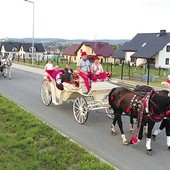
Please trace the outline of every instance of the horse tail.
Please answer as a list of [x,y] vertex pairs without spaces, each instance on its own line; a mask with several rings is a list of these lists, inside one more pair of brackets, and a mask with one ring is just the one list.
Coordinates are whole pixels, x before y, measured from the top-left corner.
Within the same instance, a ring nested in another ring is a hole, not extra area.
[[113,94],[116,89],[117,88],[113,88],[110,92],[109,95],[109,99],[108,97],[109,101],[110,106],[111,104],[114,99],[114,95]]

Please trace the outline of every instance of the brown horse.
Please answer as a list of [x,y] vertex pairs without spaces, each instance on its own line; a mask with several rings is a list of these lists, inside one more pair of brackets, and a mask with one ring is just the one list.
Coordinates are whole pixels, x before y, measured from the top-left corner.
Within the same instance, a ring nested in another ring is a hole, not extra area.
[[[111,134],[114,135],[116,134],[115,125],[117,121],[118,124],[122,135],[123,141],[123,145],[128,145],[129,143],[125,137],[124,132],[122,125],[122,122],[120,114],[117,115],[116,113],[114,116],[113,122],[111,126]],[[134,90],[136,92],[142,94],[140,95],[144,94],[143,95],[152,90],[153,90],[153,88],[149,86],[145,85],[137,85]],[[133,117],[130,117],[130,132],[133,133],[134,133],[134,122]],[[148,133],[147,132],[147,126],[145,122],[144,129],[144,134]],[[168,92],[169,93],[167,90],[166,93]]]
[[[170,117],[169,111],[170,109],[170,99],[167,95],[167,91],[163,91],[159,93],[151,88],[152,87],[147,87],[149,88],[148,92],[144,91],[144,88],[142,88],[144,92],[143,94],[135,89],[135,91],[124,87],[119,87],[112,89],[110,93],[109,94],[109,103],[112,108],[113,108],[115,115],[115,116],[118,121],[119,128],[120,128],[123,140],[123,144],[126,144],[127,140],[124,133],[123,128],[122,119],[121,121],[121,116],[123,112],[132,118],[136,118],[138,123],[137,124],[137,129],[135,135],[131,140],[132,143],[136,143],[142,139],[143,135],[143,127],[146,122],[148,123],[148,128],[146,144],[147,152],[150,156],[152,154],[151,143],[151,136],[152,130],[156,122],[162,121],[164,117]],[[167,134],[167,142],[168,148],[170,148],[170,128]]]
[[[122,138],[123,142],[122,140],[123,145],[128,145],[129,143],[126,138],[124,133],[122,121],[121,116],[119,116],[123,113],[119,110],[115,109],[117,113],[114,116],[113,122],[111,126],[111,134],[114,135],[116,134],[115,127],[116,122],[117,122],[121,132]],[[151,92],[149,91],[153,90],[153,88],[149,86],[145,85],[137,85],[135,89],[133,90],[137,93],[140,93],[142,96],[148,92]],[[134,121],[132,116],[130,115],[129,114],[130,118],[130,132],[134,133]],[[145,133],[144,131],[145,135],[147,133],[146,130],[147,129],[146,124],[144,125]]]

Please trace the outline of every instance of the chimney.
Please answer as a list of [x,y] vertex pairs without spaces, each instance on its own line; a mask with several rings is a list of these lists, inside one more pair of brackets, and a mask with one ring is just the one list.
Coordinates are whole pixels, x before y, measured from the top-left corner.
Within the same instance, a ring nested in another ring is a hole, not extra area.
[[160,36],[164,35],[165,33],[166,35],[166,30],[160,30]]

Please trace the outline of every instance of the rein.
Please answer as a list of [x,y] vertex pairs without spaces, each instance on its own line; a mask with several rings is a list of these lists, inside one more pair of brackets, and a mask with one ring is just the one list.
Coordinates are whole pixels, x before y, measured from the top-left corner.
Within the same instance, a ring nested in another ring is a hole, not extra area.
[[154,93],[149,100],[155,107],[155,109],[156,107],[161,114],[157,115],[154,111],[153,108],[150,108],[150,111],[148,113],[148,119],[149,117],[152,121],[156,122],[160,122],[166,115],[169,116],[169,114],[168,110],[170,110],[169,106],[166,107],[162,109],[159,108],[161,107],[157,107],[159,106],[155,104],[152,99],[155,95],[155,93]]
[[[148,103],[145,105],[145,109],[148,114],[148,119],[149,117],[152,121],[157,122],[161,121],[165,116],[166,114],[169,115],[168,111],[164,108],[163,109],[159,109],[161,108],[152,101],[154,100],[152,100],[155,95],[156,93],[157,95],[157,91],[153,90],[152,91],[146,94],[147,95],[143,95],[139,93],[136,93],[141,96],[145,96],[144,97]],[[156,114],[153,109],[154,108],[150,108],[149,106],[149,102],[153,104],[154,107],[158,109],[158,110],[161,114],[160,115],[156,115]],[[147,108],[146,106],[147,104]]]
[[[137,126],[137,127],[134,137],[133,136],[131,140],[133,143],[137,143],[138,139],[138,136],[141,128],[143,116],[144,114],[144,110],[148,109],[148,105],[147,103],[150,98],[151,93],[152,95],[152,90],[151,92],[149,92],[143,96],[143,98],[139,101],[138,110],[137,110],[138,112],[137,123],[138,121]],[[135,94],[134,96],[136,96]]]

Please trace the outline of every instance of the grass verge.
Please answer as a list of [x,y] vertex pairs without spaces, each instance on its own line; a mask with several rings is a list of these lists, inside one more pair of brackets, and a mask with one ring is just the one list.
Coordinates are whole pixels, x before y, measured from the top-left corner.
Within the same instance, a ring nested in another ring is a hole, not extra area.
[[68,138],[63,136],[59,133],[47,125],[37,118],[32,115],[32,113],[28,112],[21,108],[16,104],[4,97],[5,96],[0,95],[0,169],[17,170],[24,170],[28,169],[41,170],[114,170],[114,167],[110,165],[93,155],[88,152],[88,150],[80,146],[75,143],[70,141]]

